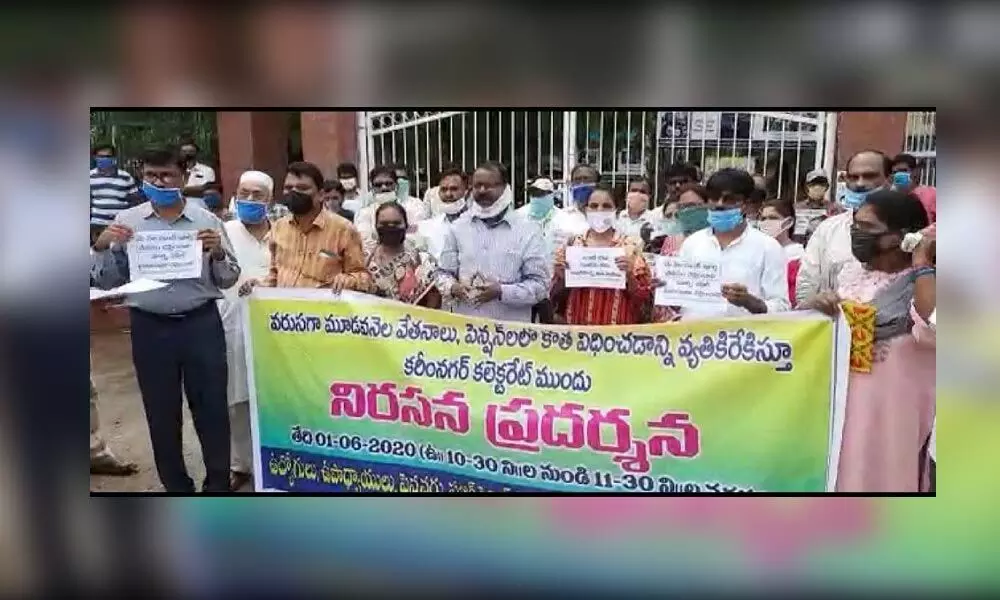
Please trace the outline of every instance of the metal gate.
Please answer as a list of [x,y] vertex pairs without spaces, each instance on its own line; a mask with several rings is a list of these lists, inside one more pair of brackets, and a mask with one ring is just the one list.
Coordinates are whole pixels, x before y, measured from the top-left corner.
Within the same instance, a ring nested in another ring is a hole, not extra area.
[[820,167],[832,175],[836,113],[815,112],[573,111],[387,111],[358,113],[359,168],[362,189],[367,191],[367,173],[375,164],[404,163],[414,172],[414,188],[421,196],[435,181],[443,166],[450,163],[469,171],[484,160],[498,160],[508,168],[516,200],[522,203],[525,184],[535,176],[546,176],[565,186],[573,165],[588,162],[598,168],[606,181],[622,191],[629,181],[645,176],[654,185],[654,196],[660,198],[665,188],[662,174],[673,162],[690,162],[701,168],[705,178],[718,168],[736,166],[766,177],[773,197],[794,198],[807,172]]
[[914,112],[910,111],[907,115],[904,149],[905,152],[915,157],[921,165],[921,183],[925,185],[936,186],[936,111],[922,111]]

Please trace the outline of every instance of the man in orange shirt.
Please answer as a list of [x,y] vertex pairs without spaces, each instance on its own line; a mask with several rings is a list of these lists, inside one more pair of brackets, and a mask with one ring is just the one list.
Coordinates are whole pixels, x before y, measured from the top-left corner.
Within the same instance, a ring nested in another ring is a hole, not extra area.
[[269,242],[271,259],[269,274],[261,281],[244,285],[248,288],[256,284],[268,287],[330,288],[337,293],[345,289],[363,292],[370,291],[371,279],[364,263],[361,240],[357,231],[348,220],[325,209],[321,194],[323,175],[317,166],[307,162],[297,162],[289,165],[285,179],[283,203],[288,207],[290,214],[277,221],[273,226]]

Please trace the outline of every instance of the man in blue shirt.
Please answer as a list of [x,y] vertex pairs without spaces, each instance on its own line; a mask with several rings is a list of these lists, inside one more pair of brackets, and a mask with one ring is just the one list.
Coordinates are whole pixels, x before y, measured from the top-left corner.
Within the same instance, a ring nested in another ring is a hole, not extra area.
[[119,213],[93,244],[92,278],[97,286],[105,290],[122,285],[132,278],[127,248],[136,233],[156,231],[194,231],[203,248],[200,277],[167,280],[168,286],[128,297],[133,360],[143,402],[159,477],[168,492],[194,492],[194,484],[186,470],[182,448],[182,389],[187,398],[201,446],[206,470],[205,491],[229,491],[230,431],[227,402],[227,370],[225,336],[216,303],[222,296],[221,290],[235,285],[240,272],[220,218],[188,201],[182,194],[184,171],[179,157],[170,150],[151,150],[143,156],[142,193],[148,201]]

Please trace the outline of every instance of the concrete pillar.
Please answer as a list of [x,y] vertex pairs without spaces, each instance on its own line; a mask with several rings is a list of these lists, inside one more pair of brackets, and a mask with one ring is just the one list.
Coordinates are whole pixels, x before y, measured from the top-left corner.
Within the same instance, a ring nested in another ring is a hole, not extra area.
[[312,111],[301,113],[301,141],[304,160],[316,164],[327,178],[334,178],[337,164],[344,162],[351,162],[358,166],[357,149],[357,134],[356,111]]
[[838,123],[836,163],[838,169],[843,169],[848,159],[856,152],[867,149],[881,150],[890,156],[903,152],[907,112],[844,111],[839,113]]
[[228,196],[234,193],[240,174],[250,169],[265,171],[275,179],[276,195],[282,184],[288,159],[289,116],[287,112],[219,111],[217,117],[219,159],[220,171],[217,176],[221,178],[224,193]]

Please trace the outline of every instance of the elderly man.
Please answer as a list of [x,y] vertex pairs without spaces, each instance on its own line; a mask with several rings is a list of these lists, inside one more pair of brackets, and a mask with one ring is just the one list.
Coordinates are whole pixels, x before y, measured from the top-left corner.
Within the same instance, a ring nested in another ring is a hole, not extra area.
[[[282,202],[291,213],[273,224],[269,242],[270,262],[268,273],[259,283],[269,287],[329,288],[338,293],[345,289],[368,293],[371,286],[371,277],[365,266],[361,240],[357,230],[347,220],[325,209],[320,191],[324,180],[321,172],[316,165],[306,162],[296,162],[289,165],[284,181]],[[251,280],[240,286],[248,292],[257,280]]]
[[473,202],[469,209],[446,230],[440,264],[439,283],[457,303],[455,313],[509,321],[532,322],[532,307],[547,298],[550,274],[549,261],[541,229],[512,208],[513,197],[503,167],[495,163],[485,163],[474,171],[471,184]]
[[267,276],[270,264],[268,241],[271,225],[268,217],[273,200],[273,179],[262,171],[246,171],[241,175],[233,201],[235,218],[225,223],[225,230],[233,246],[233,252],[242,270],[237,285],[226,290],[219,304],[226,339],[228,374],[229,372],[227,393],[231,432],[231,461],[230,490],[237,491],[249,482],[253,471],[251,447],[250,414],[247,365],[245,358],[245,343],[242,324],[249,294],[253,283],[263,279]]

